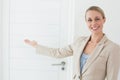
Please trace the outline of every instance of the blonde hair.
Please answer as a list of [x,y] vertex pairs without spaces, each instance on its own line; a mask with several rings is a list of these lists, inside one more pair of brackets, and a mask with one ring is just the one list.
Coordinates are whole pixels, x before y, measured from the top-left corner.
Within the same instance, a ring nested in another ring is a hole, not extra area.
[[91,10],[93,10],[99,12],[103,17],[103,19],[106,18],[104,12],[100,7],[96,6],[92,6],[88,8],[85,13],[85,19],[86,17],[86,13]]

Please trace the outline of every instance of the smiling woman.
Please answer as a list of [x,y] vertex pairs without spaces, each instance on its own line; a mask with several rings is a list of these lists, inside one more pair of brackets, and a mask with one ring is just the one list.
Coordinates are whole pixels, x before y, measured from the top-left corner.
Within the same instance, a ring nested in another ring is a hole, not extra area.
[[73,56],[74,60],[73,65],[74,66],[73,73],[73,80],[106,80],[104,79],[111,80],[119,80],[118,77],[120,66],[120,46],[117,44],[108,39],[106,35],[103,31],[103,26],[105,22],[106,18],[103,11],[100,7],[96,6],[91,6],[86,10],[85,19],[86,22],[88,27],[91,32],[91,34],[90,36],[86,36],[80,37],[72,44],[67,46],[68,47],[62,48],[50,48],[37,43],[36,41],[32,41],[27,39],[26,38],[25,43],[35,48],[37,53],[44,55],[58,58],[62,58],[70,56]]

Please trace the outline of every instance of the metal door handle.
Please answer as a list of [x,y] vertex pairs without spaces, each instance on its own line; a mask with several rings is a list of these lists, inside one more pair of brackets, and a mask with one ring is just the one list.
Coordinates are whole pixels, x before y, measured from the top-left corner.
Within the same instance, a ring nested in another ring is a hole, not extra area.
[[65,66],[66,63],[63,61],[59,64],[51,64],[54,66]]

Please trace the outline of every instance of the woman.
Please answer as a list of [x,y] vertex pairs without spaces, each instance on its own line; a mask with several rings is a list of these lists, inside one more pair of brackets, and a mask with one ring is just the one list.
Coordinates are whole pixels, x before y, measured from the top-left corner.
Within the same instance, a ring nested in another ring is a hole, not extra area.
[[37,42],[35,41],[31,41],[27,39],[25,40],[25,44],[26,43],[36,48],[36,50],[39,54],[43,54],[49,56],[60,58],[71,56],[73,56],[74,60],[74,65],[73,63],[74,68],[73,73],[73,80],[106,80],[104,79],[111,80],[118,80],[118,74],[120,74],[119,70],[120,68],[120,46],[109,40],[103,32],[103,26],[106,20],[106,19],[105,15],[103,11],[100,7],[96,6],[92,6],[86,10],[85,19],[86,22],[88,27],[91,32],[91,35],[87,37],[81,37],[76,40],[73,44],[66,46],[68,47],[55,49],[54,48],[50,48],[37,44]]

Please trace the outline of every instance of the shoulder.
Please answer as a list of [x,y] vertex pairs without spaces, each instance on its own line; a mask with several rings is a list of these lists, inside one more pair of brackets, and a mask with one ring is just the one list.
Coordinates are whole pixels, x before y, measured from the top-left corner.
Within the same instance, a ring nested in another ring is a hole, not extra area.
[[111,50],[120,50],[120,45],[110,40],[109,39],[107,44],[109,48],[110,46]]
[[109,56],[116,58],[119,56],[120,56],[120,45],[115,43],[116,42],[114,42],[110,40],[108,40],[108,42],[107,47],[109,52]]
[[78,41],[83,41],[87,39],[88,38],[90,37],[88,36],[80,36],[75,40]]
[[77,37],[74,41],[72,45],[77,46],[79,45],[89,37],[87,36],[81,36]]

